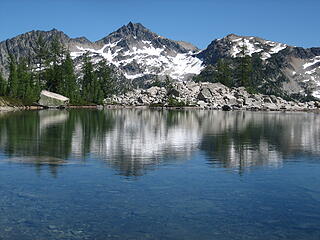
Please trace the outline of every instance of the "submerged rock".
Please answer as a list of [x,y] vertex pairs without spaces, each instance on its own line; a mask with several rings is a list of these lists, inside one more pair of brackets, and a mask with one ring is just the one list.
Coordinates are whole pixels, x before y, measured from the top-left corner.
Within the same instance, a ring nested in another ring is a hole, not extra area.
[[66,97],[62,95],[44,90],[42,90],[40,96],[39,105],[50,108],[55,108],[66,107],[69,103],[69,98]]

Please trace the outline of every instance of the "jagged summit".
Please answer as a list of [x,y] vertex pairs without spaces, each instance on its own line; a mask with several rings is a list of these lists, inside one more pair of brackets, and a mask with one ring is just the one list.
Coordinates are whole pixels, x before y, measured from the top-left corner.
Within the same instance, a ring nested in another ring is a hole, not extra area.
[[108,35],[100,40],[99,39],[96,43],[100,44],[101,43],[107,43],[114,42],[120,40],[132,40],[130,41],[137,40],[151,40],[158,37],[158,35],[152,32],[141,24],[139,23],[135,23],[129,22],[128,24],[121,27],[117,30]]
[[[278,87],[287,92],[298,93],[311,92],[313,96],[320,98],[320,48],[313,48],[307,49],[295,47],[253,36],[243,36],[232,33],[220,39],[215,39],[207,48],[200,52],[198,48],[189,43],[169,39],[154,33],[140,23],[130,22],[100,40],[93,42],[84,37],[71,38],[62,31],[55,28],[48,31],[31,31],[0,42],[0,70],[8,78],[8,72],[9,54],[14,55],[18,60],[25,57],[35,56],[38,38],[41,34],[46,45],[50,46],[51,41],[56,38],[69,50],[76,64],[80,64],[82,55],[88,52],[95,63],[104,60],[130,81],[143,83],[157,79],[163,79],[169,76],[173,79],[181,81],[190,79],[201,72],[205,66],[216,64],[219,59],[236,59],[243,56],[245,46],[245,55],[261,57],[263,64],[271,70],[265,75],[266,81],[277,82],[280,78],[283,84]],[[77,70],[81,66],[77,65]]]
[[136,80],[137,79],[144,81],[155,79],[156,77],[165,78],[167,75],[177,80],[186,80],[196,74],[200,73],[202,66],[202,62],[197,58],[193,56],[198,50],[196,47],[188,43],[176,41],[162,37],[157,34],[152,32],[141,24],[129,22],[128,24],[123,26],[102,39],[89,46],[76,45],[71,54],[74,58],[80,57],[85,52],[90,52],[95,60],[104,59],[111,64],[119,68],[128,79]]
[[140,23],[135,23],[129,22],[128,24],[123,26],[115,32],[121,32],[125,34],[131,34],[129,33],[136,34],[140,32],[152,32]]

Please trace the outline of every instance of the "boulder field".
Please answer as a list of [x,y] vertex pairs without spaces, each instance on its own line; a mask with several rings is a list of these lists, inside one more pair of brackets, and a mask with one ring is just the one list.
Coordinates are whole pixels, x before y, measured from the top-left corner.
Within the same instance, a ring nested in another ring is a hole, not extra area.
[[152,87],[148,89],[136,89],[121,95],[115,95],[104,100],[104,105],[117,105],[131,107],[141,106],[158,107],[194,107],[204,109],[231,110],[243,110],[290,111],[306,111],[317,110],[320,106],[320,102],[316,101],[303,102],[293,101],[288,101],[273,95],[265,95],[257,93],[253,94],[248,92],[244,87],[233,88],[229,88],[220,83],[213,83],[203,82],[199,83],[191,82],[175,82],[169,88],[159,87]]

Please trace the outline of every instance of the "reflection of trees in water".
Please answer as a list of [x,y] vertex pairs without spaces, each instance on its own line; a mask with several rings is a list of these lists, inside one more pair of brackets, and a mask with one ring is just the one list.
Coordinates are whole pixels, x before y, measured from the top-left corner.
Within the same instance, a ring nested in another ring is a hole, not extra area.
[[320,119],[317,114],[309,113],[283,113],[261,112],[230,112],[223,115],[218,113],[212,113],[213,116],[206,118],[211,118],[212,126],[207,126],[200,145],[200,148],[210,155],[210,161],[217,164],[221,164],[226,167],[238,168],[240,172],[249,167],[258,165],[281,166],[283,159],[299,154],[304,154],[319,155],[320,151],[319,144],[319,135]]
[[172,160],[185,160],[190,158],[191,154],[199,149],[205,152],[209,161],[220,166],[244,169],[251,166],[262,165],[280,166],[284,158],[297,154],[308,154],[319,155],[320,150],[319,137],[320,119],[317,114],[309,113],[283,113],[245,112],[193,111],[164,111],[132,109],[128,110],[111,110],[101,111],[95,110],[45,111],[31,111],[0,114],[0,147],[3,152],[11,157],[33,156],[37,160],[33,162],[39,170],[43,164],[48,165],[54,175],[61,164],[53,161],[49,162],[40,159],[49,157],[61,159],[85,160],[89,158],[95,158],[104,161],[125,176],[136,176],[143,175],[147,169],[153,168],[162,163]]
[[[26,156],[30,156],[34,159],[33,164],[39,169],[44,165],[48,165],[52,173],[55,174],[58,168],[62,164],[58,164],[52,159],[57,158],[66,159],[70,157],[74,146],[79,144],[79,140],[74,138],[76,127],[80,125],[83,132],[83,142],[81,147],[82,159],[90,152],[91,138],[100,134],[104,134],[109,129],[113,127],[112,121],[101,112],[97,111],[84,110],[74,111],[63,111],[50,110],[46,111],[29,111],[0,114],[0,146],[2,151],[10,157],[16,159],[20,157],[21,163]],[[51,163],[46,160],[51,158]],[[32,164],[29,160],[27,163]]]

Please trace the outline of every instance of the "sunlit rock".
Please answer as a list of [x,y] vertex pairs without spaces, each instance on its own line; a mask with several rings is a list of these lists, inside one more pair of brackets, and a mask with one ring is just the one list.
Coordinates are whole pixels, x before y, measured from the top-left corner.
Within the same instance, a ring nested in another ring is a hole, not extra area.
[[44,90],[42,91],[41,91],[39,103],[42,107],[43,106],[50,108],[54,108],[65,107],[69,104],[69,98],[66,97],[62,95]]

